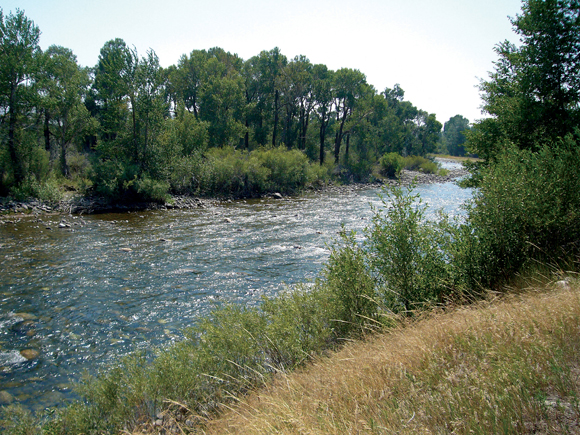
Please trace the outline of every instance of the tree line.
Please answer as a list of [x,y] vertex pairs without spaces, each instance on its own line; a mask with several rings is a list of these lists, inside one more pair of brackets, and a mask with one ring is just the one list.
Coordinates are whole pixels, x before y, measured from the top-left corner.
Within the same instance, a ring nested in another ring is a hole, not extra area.
[[[20,9],[5,16],[0,12],[0,195],[21,191],[39,194],[39,187],[56,177],[66,184],[84,183],[109,196],[120,195],[138,185],[145,191],[155,189],[165,192],[195,190],[195,180],[203,179],[201,162],[207,165],[207,153],[213,149],[237,150],[240,157],[259,149],[297,150],[330,172],[347,174],[353,179],[367,179],[373,166],[384,153],[425,156],[441,147],[442,125],[434,116],[404,100],[404,92],[398,84],[379,93],[358,69],[344,68],[334,71],[321,64],[314,64],[303,55],[289,59],[277,48],[262,52],[247,60],[217,47],[182,55],[176,64],[163,69],[155,52],[149,49],[143,56],[118,37],[103,44],[95,67],[81,67],[71,49],[53,45],[43,52],[39,46],[40,29]],[[443,132],[449,144],[464,140],[455,133]],[[455,145],[445,145],[454,153]]]

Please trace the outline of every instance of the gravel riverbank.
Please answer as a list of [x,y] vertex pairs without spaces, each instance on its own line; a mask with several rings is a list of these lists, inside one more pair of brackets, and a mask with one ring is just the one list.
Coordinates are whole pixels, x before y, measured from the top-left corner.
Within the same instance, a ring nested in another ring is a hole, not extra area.
[[[22,217],[26,215],[73,214],[79,215],[97,213],[120,212],[150,210],[163,210],[204,208],[218,203],[224,200],[184,196],[174,196],[166,204],[152,203],[111,203],[100,197],[72,196],[57,202],[47,202],[34,199],[27,201],[16,201],[5,198],[0,198],[0,223],[8,223],[14,218]],[[445,176],[404,170],[401,175],[402,184],[409,184],[414,180],[419,184],[429,184],[449,182],[468,173],[463,169],[453,169]],[[325,192],[345,192],[397,184],[399,180],[393,179],[387,179],[372,183],[332,184],[321,186],[311,187],[310,191]],[[275,193],[265,196],[281,199],[282,195]]]

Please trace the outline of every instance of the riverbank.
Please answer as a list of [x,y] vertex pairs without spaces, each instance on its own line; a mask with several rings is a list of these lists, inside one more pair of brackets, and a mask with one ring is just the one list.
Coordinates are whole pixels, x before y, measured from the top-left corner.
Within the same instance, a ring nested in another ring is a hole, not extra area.
[[[297,373],[279,373],[274,380],[231,405],[223,406],[223,415],[207,423],[205,434],[254,434],[277,433],[293,434],[394,433],[405,434],[428,433],[580,433],[577,398],[580,393],[580,383],[578,379],[580,296],[577,280],[569,280],[528,288],[523,293],[497,298],[443,312],[424,313],[421,320],[405,320],[396,330],[346,344],[343,349],[324,358],[319,358]],[[163,425],[169,433],[179,433],[178,427],[186,425],[163,415],[159,421],[138,434],[158,432]]]
[[[10,223],[15,219],[30,215],[37,216],[54,214],[81,215],[85,214],[154,210],[174,210],[206,208],[230,199],[208,198],[185,196],[173,196],[164,203],[139,202],[131,203],[118,203],[107,201],[104,197],[88,196],[80,196],[72,194],[57,202],[49,202],[32,199],[28,201],[16,201],[5,198],[0,198],[0,223]],[[414,171],[403,170],[401,174],[400,183],[407,185],[414,181],[418,184],[433,184],[450,182],[468,173],[464,168],[450,169],[445,176]],[[384,179],[373,183],[329,184],[308,187],[305,191],[328,192],[348,192],[371,188],[378,188],[388,185],[395,185],[399,183],[399,179]],[[283,199],[282,195],[278,193],[265,195],[272,198]]]

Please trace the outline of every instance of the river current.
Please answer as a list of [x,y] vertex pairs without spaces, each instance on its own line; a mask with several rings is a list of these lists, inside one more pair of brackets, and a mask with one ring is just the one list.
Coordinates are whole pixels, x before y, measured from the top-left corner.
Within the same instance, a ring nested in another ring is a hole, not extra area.
[[[272,296],[294,284],[312,281],[317,277],[329,254],[328,247],[336,237],[342,225],[359,233],[370,224],[374,207],[381,207],[380,189],[363,189],[337,193],[311,193],[295,198],[223,202],[204,209],[138,212],[64,217],[56,216],[26,217],[15,223],[0,226],[0,394],[0,400],[18,402],[35,411],[57,405],[73,396],[71,386],[84,372],[95,373],[133,350],[168,345],[181,338],[181,331],[209,312],[217,302],[233,302],[251,305],[258,304],[262,295]],[[418,186],[417,190],[433,214],[440,208],[452,216],[461,214],[460,205],[471,197],[471,191],[459,188],[453,183]]]

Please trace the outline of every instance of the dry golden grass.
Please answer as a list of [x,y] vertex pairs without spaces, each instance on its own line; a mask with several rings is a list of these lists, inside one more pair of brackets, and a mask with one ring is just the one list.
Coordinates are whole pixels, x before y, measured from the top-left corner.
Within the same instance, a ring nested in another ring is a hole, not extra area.
[[580,295],[578,285],[573,284],[520,294],[457,309],[444,313],[429,313],[425,318],[386,334],[374,336],[365,341],[348,343],[341,351],[326,358],[321,358],[301,371],[277,377],[262,389],[242,398],[235,407],[224,408],[222,417],[207,423],[204,434],[342,434],[522,433],[580,433],[578,399],[580,391],[579,371],[580,355]]

